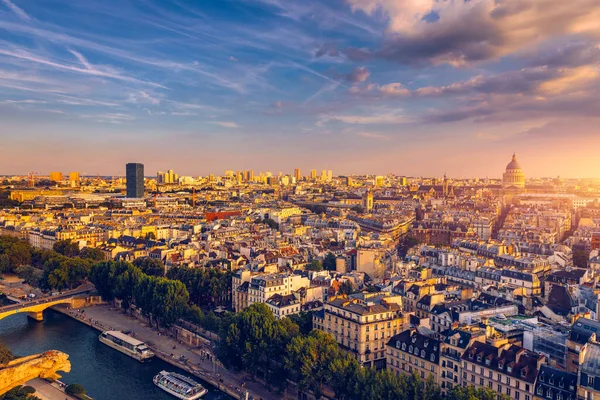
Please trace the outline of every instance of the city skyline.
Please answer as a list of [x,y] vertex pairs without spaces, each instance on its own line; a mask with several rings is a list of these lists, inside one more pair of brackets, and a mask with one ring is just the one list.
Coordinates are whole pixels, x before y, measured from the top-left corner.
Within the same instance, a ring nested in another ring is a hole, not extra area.
[[209,4],[155,0],[144,2],[89,2],[0,0],[0,114],[3,155],[0,165],[0,174],[25,174],[29,171],[84,171],[88,175],[120,175],[126,162],[138,158],[150,172],[172,168],[182,175],[209,175],[226,169],[284,172],[332,169],[336,175],[396,173],[409,176],[500,177],[513,152],[518,153],[527,177],[600,177],[600,161],[597,157],[600,42],[600,3],[591,0],[549,1],[545,7],[533,0],[448,2],[379,0],[291,1],[276,0],[222,1]]

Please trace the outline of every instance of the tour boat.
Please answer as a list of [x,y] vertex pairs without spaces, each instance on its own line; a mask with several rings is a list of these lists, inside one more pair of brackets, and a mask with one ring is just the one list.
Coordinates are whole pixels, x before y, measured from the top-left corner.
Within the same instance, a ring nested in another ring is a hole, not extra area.
[[120,331],[104,331],[99,337],[99,341],[135,359],[141,362],[148,361],[154,357],[154,353],[149,349],[145,343],[131,337]]
[[190,378],[176,373],[168,372],[163,370],[153,378],[154,384],[166,392],[179,399],[186,400],[194,400],[199,399],[205,395],[208,391],[204,386]]

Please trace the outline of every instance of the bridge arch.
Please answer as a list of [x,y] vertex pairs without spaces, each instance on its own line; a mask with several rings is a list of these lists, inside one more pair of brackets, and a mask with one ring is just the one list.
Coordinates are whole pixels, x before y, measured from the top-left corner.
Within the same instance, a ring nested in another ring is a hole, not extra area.
[[17,314],[27,313],[28,317],[38,321],[43,321],[43,311],[48,308],[60,304],[68,304],[72,306],[73,298],[65,298],[63,299],[51,300],[44,302],[23,302],[0,308],[0,320],[9,316]]

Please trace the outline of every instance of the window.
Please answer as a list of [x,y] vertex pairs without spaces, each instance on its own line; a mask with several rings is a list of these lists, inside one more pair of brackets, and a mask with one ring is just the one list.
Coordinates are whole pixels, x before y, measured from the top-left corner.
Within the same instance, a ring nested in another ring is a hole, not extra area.
[[431,362],[434,362],[435,360],[435,355],[433,354],[431,354],[430,357]]
[[511,366],[507,366],[507,372],[510,373],[512,372],[512,367]]
[[485,379],[481,378],[479,380],[479,385],[482,386],[484,385],[484,380]]
[[489,366],[491,363],[491,362],[490,358],[486,358],[485,363],[485,364]]
[[509,377],[506,378],[506,382],[509,386],[511,382]]
[[506,389],[506,393],[509,397],[511,394],[511,389],[507,387]]
[[537,394],[541,396],[543,395],[543,389],[541,385],[539,386],[538,386],[537,390]]
[[425,351],[423,350],[421,350],[421,357],[424,358],[425,356]]
[[402,343],[402,350],[404,350],[405,352],[406,348],[406,343]]
[[515,400],[519,400],[520,398],[520,392],[516,391],[515,394]]

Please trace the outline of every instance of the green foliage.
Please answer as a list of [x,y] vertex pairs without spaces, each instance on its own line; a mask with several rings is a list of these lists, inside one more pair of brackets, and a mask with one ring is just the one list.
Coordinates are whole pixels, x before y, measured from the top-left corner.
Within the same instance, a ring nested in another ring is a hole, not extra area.
[[495,391],[489,388],[476,388],[473,386],[469,386],[465,387],[457,385],[451,390],[447,393],[447,400],[496,400],[500,398],[502,400],[507,400],[511,398],[505,395],[500,395]]
[[412,236],[406,235],[401,238],[401,239],[398,246],[398,253],[402,258],[406,257],[407,254],[410,249],[415,246],[419,244],[419,240]]
[[10,197],[10,192],[8,191],[0,191],[0,208],[11,208],[15,207],[19,205],[19,201],[11,200]]
[[573,253],[573,263],[576,267],[580,268],[584,268],[584,269],[588,267],[589,256],[589,252],[584,250],[575,250]]
[[15,358],[13,354],[10,350],[5,344],[0,342],[0,364],[5,364],[11,361]]
[[300,331],[304,335],[308,335],[312,331],[313,327],[313,316],[314,312],[310,311],[304,311],[297,314],[292,314],[287,317],[298,326]]
[[279,228],[279,224],[274,221],[275,220],[268,218],[266,218],[261,222],[267,225],[272,229],[274,229],[278,230]]
[[134,260],[133,263],[136,267],[140,268],[142,272],[148,275],[160,277],[165,275],[165,265],[159,260],[148,257],[142,257]]
[[24,281],[32,286],[38,286],[40,281],[43,276],[43,271],[39,269],[29,265],[25,266],[18,267],[15,271],[15,273],[24,280]]
[[202,308],[224,306],[228,305],[230,301],[230,293],[232,277],[232,273],[215,267],[199,268],[173,267],[167,273],[167,278],[178,280],[184,283],[189,293],[191,303],[192,303]]
[[35,389],[30,386],[17,386],[5,393],[4,395],[0,396],[0,400],[41,400],[32,394],[35,393]]
[[325,256],[325,257],[322,264],[324,269],[330,271],[335,271],[336,269],[336,256],[330,252]]
[[296,380],[301,390],[311,390],[316,398],[320,398],[323,393],[323,385],[333,378],[331,365],[334,360],[344,357],[344,354],[333,337],[319,330],[314,330],[307,336],[299,336],[292,339],[287,348],[285,360],[287,370],[296,372],[297,376]]
[[349,280],[344,280],[341,284],[338,293],[342,295],[348,295],[353,293],[354,292],[354,288],[352,284]]
[[86,390],[82,385],[78,384],[70,384],[65,388],[65,392],[70,395],[82,395],[86,393]]
[[144,273],[137,267],[127,262],[108,261],[95,264],[90,270],[89,279],[95,286],[101,296],[107,300],[119,299],[123,301],[123,306],[126,310],[133,303],[140,308],[145,315],[152,316],[160,323],[164,325],[171,325],[188,312],[189,293],[182,282],[161,277],[150,276]]
[[99,261],[105,261],[105,256],[101,249],[90,247],[85,247],[81,250],[80,255],[80,257],[85,259],[89,259],[89,260],[98,262]]
[[307,270],[314,271],[318,272],[323,270],[323,267],[322,263],[318,260],[312,260],[310,264],[307,265]]
[[44,264],[43,275],[40,282],[40,286],[44,288],[60,290],[77,286],[84,282],[87,278],[90,272],[91,264],[89,260],[78,257],[70,258],[54,252]]
[[53,246],[53,250],[62,255],[68,257],[76,257],[80,255],[80,251],[79,247],[77,243],[70,240],[62,240],[55,242]]
[[293,339],[299,335],[299,327],[287,318],[279,320],[275,318],[266,304],[262,303],[256,303],[234,315],[229,323],[223,327],[220,333],[220,340],[217,350],[220,360],[228,367],[239,371],[243,369],[255,376],[260,372],[267,383],[285,384],[285,377],[282,373],[281,368],[274,368],[274,362],[283,359],[288,345]]
[[31,248],[28,242],[11,236],[0,236],[0,272],[13,272],[19,266],[31,264],[32,259],[31,256]]

